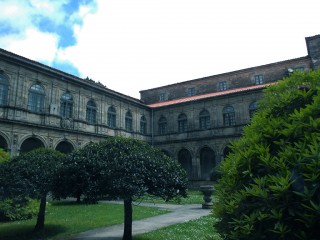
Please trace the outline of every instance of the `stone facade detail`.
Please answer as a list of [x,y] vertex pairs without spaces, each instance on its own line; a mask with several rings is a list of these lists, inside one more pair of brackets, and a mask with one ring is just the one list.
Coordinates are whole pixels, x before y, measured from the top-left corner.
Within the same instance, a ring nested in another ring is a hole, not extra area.
[[100,141],[108,137],[117,136],[124,136],[142,140],[159,147],[168,155],[180,162],[187,172],[190,180],[199,184],[212,180],[214,169],[224,158],[229,151],[228,144],[241,136],[243,127],[250,123],[251,116],[256,109],[258,100],[263,96],[262,90],[270,84],[274,84],[288,75],[293,71],[307,71],[320,68],[320,35],[306,38],[308,56],[269,64],[170,85],[141,91],[141,100],[133,98],[112,90],[88,78],[82,79],[4,50],[0,48],[0,147],[5,149],[14,156],[37,147],[46,147],[69,153],[90,143]]

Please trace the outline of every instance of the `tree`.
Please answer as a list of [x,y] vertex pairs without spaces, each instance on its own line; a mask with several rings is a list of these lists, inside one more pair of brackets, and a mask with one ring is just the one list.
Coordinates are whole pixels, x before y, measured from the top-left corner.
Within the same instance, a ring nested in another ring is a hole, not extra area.
[[84,195],[84,201],[87,203],[96,203],[101,191],[100,190],[101,187],[97,185],[102,183],[102,178],[100,174],[103,165],[107,162],[103,160],[100,154],[100,157],[95,156],[100,152],[100,145],[91,143],[85,147],[77,150],[73,152],[66,157],[63,162],[63,169],[60,171],[52,193],[54,198],[57,199],[71,197],[75,197],[80,204],[80,197]]
[[53,188],[55,185],[55,177],[59,172],[62,166],[62,161],[65,155],[55,150],[42,148],[37,149],[21,155],[8,161],[6,168],[7,185],[6,191],[12,196],[20,195],[40,200],[40,205],[36,225],[33,231],[38,231],[43,229],[45,220],[46,199],[48,194]]
[[148,144],[141,141],[129,138],[117,137],[113,137],[99,143],[92,144],[85,147],[82,152],[94,161],[99,164],[98,170],[96,176],[95,193],[102,193],[107,194],[111,197],[115,197],[123,199],[124,203],[124,232],[123,239],[128,240],[132,239],[132,200],[148,194],[161,197],[166,200],[181,196],[186,197],[187,183],[186,173],[178,163],[167,157],[164,153]]
[[259,109],[253,118],[251,124],[245,128],[243,136],[231,145],[232,151],[221,165],[222,176],[216,188],[217,201],[214,211],[216,217],[221,220],[215,225],[221,235],[228,239],[319,239],[320,217],[320,131],[320,71],[305,73],[296,73],[274,85],[267,88],[264,97],[259,104]]

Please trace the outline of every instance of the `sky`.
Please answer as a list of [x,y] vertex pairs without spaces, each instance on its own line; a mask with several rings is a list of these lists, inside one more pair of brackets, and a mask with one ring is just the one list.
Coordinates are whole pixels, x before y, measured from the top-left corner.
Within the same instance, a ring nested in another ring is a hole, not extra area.
[[241,69],[306,56],[307,52],[305,38],[320,34],[320,2],[315,0],[176,0],[0,0],[0,48],[42,63],[82,78],[88,77],[111,89],[136,98],[140,98],[139,91]]

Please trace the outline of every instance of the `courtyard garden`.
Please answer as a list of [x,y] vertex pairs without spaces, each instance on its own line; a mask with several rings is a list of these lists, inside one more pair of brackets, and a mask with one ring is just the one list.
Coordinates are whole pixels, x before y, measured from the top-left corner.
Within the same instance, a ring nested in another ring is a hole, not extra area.
[[[0,154],[0,163],[1,202],[16,196],[22,196],[19,201],[28,197],[38,200],[39,208],[38,216],[28,220],[0,223],[0,239],[72,239],[79,232],[120,223],[124,223],[123,240],[163,240],[193,239],[214,240],[268,239],[313,240],[319,239],[320,213],[320,71],[304,73],[297,72],[265,90],[265,96],[259,103],[259,109],[252,118],[251,124],[245,127],[241,138],[231,143],[230,147],[231,151],[219,168],[220,177],[214,195],[213,214],[132,237],[132,221],[168,213],[166,210],[140,206],[136,202],[188,204],[202,204],[202,193],[190,191],[188,196],[186,173],[179,164],[147,144],[135,140],[116,137],[99,143],[91,144],[67,157],[48,149],[36,150],[4,162],[5,154]],[[97,203],[102,196],[112,199],[122,199],[123,204]],[[77,199],[77,203],[68,201],[48,201],[49,191],[55,199],[64,199],[70,197]]]
[[[46,221],[45,228],[40,232],[34,233],[33,229],[36,222],[36,217],[28,220],[9,222],[4,222],[0,223],[0,239],[14,240],[41,239],[71,239],[81,232],[89,230],[123,223],[123,216],[124,212],[122,204],[109,203],[108,201],[99,202],[98,204],[92,204],[78,203],[74,200],[51,201],[47,202],[46,215]],[[138,235],[133,238],[135,240],[145,240],[149,239],[160,240],[165,239],[169,240],[190,239],[216,240],[220,239],[219,234],[212,231],[213,216],[209,215],[198,219],[175,225],[147,233]],[[201,192],[197,191],[190,191],[187,197],[178,202],[174,201],[165,202],[163,199],[150,196],[143,197],[141,201],[133,204],[133,220],[138,220],[168,213],[171,211],[152,207],[139,206],[141,203],[178,204],[176,205],[191,204],[199,204],[199,212],[203,200],[203,196]]]

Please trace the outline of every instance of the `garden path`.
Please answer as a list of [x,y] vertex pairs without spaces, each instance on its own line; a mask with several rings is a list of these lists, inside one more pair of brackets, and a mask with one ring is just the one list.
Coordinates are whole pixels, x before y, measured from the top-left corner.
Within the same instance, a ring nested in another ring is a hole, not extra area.
[[[165,227],[171,225],[185,222],[205,216],[210,214],[211,210],[209,209],[202,209],[201,204],[180,205],[166,204],[140,203],[138,204],[144,206],[156,207],[172,211],[172,212],[140,220],[133,221],[132,226],[132,234],[135,235],[151,231]],[[119,224],[108,227],[91,230],[79,234],[73,239],[82,240],[103,240],[117,240],[122,239],[124,224]]]

